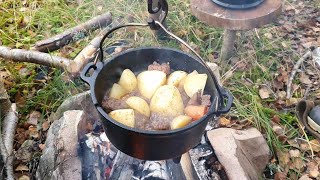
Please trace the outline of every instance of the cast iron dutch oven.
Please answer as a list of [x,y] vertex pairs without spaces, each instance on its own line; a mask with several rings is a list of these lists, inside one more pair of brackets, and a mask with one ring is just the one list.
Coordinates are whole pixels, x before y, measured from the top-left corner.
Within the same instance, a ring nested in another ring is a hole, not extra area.
[[[178,50],[168,48],[156,47],[144,47],[125,51],[103,62],[102,61],[90,63],[86,65],[81,74],[81,79],[90,85],[90,89],[92,100],[101,116],[107,137],[116,148],[130,156],[145,160],[162,160],[175,158],[180,156],[199,143],[209,120],[223,113],[228,112],[231,106],[233,99],[230,93],[218,85],[216,78],[206,65],[198,59],[190,55]],[[204,93],[212,95],[212,104],[207,114],[199,120],[190,124],[183,128],[175,130],[153,131],[142,130],[128,127],[114,120],[106,113],[101,104],[105,94],[120,77],[123,70],[128,68],[137,74],[142,71],[147,69],[148,65],[152,64],[155,60],[160,63],[170,63],[171,70],[182,70],[189,73],[196,70],[200,73],[204,73],[208,74],[208,78]],[[94,69],[90,76],[87,75],[90,69]]]

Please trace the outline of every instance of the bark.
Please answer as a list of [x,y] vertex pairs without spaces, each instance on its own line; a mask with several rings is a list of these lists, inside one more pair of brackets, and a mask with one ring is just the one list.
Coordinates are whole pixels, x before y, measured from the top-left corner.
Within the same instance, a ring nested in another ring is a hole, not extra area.
[[[1,117],[0,126],[0,151],[6,168],[7,178],[9,180],[13,180],[14,178],[13,165],[13,143],[15,131],[18,120],[18,118],[16,110],[16,104],[11,104],[11,102],[7,99],[8,100],[4,100],[0,101],[0,114],[5,117],[4,118],[3,122]],[[3,84],[4,83],[0,82],[0,90],[2,97],[8,97],[4,89]],[[10,108],[6,110],[7,106],[10,106]]]
[[6,59],[7,60],[11,60],[15,62],[24,62],[33,63],[50,66],[59,67],[64,69],[69,65],[70,61],[70,60],[65,58],[52,55],[45,53],[20,49],[11,49],[7,47],[1,46],[0,47],[0,58]]
[[86,37],[91,31],[108,26],[112,21],[112,17],[110,12],[101,15],[93,18],[88,21],[70,29],[69,29],[62,33],[54,36],[48,39],[37,42],[32,48],[32,50],[34,50],[42,52],[51,52],[61,48],[73,42],[77,41]]

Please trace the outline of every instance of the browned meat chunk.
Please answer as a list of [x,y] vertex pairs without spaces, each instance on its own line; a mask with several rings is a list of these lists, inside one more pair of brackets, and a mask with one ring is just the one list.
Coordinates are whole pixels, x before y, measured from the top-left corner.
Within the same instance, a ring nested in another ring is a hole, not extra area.
[[135,127],[141,129],[145,129],[145,126],[148,121],[149,121],[148,117],[147,117],[140,113],[136,111],[135,112]]
[[204,95],[202,96],[201,97],[201,105],[204,105],[209,107],[210,105],[211,107],[211,100],[210,102],[211,96],[212,95]]
[[170,65],[167,63],[162,63],[160,66],[160,64],[156,62],[152,62],[154,63],[148,66],[148,70],[155,70],[162,71],[166,74],[168,74],[166,75],[170,74]]
[[192,105],[196,106],[200,105],[201,101],[201,91],[199,91],[193,95],[190,99],[187,105]]
[[120,109],[124,109],[128,108],[128,107],[124,99],[120,99],[119,101],[119,99],[111,98],[105,98],[102,103],[102,107],[106,109],[108,111],[116,110]]
[[153,130],[169,130],[170,128],[170,124],[173,118],[171,117],[166,117],[161,115],[157,113],[152,113],[150,117],[150,121],[148,125],[145,127],[148,127],[152,129]]

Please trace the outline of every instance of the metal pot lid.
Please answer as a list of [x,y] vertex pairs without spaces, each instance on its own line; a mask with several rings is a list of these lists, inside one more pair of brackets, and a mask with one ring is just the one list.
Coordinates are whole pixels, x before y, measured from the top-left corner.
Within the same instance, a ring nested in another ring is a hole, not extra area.
[[211,0],[215,3],[223,7],[231,9],[246,9],[255,7],[262,3],[265,0]]

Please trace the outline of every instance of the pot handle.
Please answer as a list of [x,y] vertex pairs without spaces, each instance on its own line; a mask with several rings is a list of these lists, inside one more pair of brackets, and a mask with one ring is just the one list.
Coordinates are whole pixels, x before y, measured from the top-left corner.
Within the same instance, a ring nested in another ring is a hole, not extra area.
[[[95,80],[97,76],[102,69],[103,67],[103,63],[101,62],[96,63],[96,64],[92,62],[91,62],[87,64],[83,69],[80,74],[80,79],[87,83],[90,87],[93,87],[94,83]],[[94,70],[91,76],[87,75],[92,68]]]
[[[233,97],[231,93],[225,89],[221,87],[219,87],[221,91],[223,99],[222,100],[222,101],[219,101],[220,105],[219,106],[218,105],[219,109],[217,109],[216,113],[213,113],[218,116],[221,114],[223,114],[229,112],[233,103]],[[224,100],[225,100],[227,101],[224,102]]]

